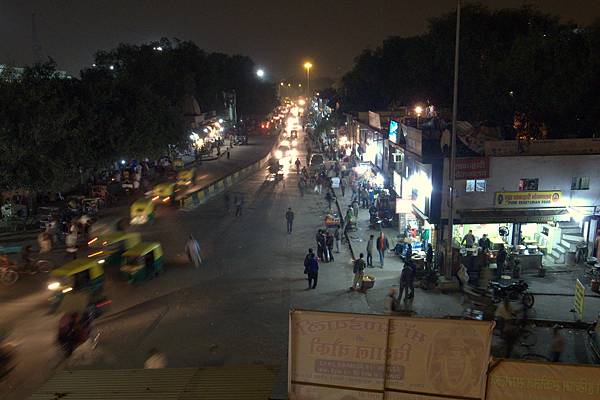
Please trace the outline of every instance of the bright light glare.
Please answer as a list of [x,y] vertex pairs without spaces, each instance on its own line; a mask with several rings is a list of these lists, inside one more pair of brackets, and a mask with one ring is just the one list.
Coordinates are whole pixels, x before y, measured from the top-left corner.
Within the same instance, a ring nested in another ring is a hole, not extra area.
[[280,144],[281,145],[285,146],[289,146],[289,141],[287,140],[282,140]]
[[416,106],[415,109],[415,113],[420,116],[421,112],[422,114],[423,108],[420,106]]
[[97,263],[100,264],[104,264],[106,260],[105,259],[101,259],[100,261],[99,259]]
[[295,149],[291,149],[290,154],[292,158],[295,158],[297,155],[297,150]]
[[51,290],[55,290],[59,288],[60,284],[59,282],[52,282],[48,285],[48,289]]
[[221,117],[218,121],[221,125],[224,121]]
[[283,154],[281,150],[276,150],[275,152],[275,156],[277,159],[281,159],[283,156]]
[[68,287],[64,289],[63,288],[62,293],[67,293],[73,290],[72,287]]
[[300,99],[298,102],[298,103],[300,106],[304,106],[306,103],[307,102],[303,99]]
[[259,69],[256,71],[256,75],[260,78],[264,77],[265,73],[263,69]]
[[379,173],[378,173],[374,179],[374,183],[378,186],[383,186],[385,180],[383,175]]
[[292,142],[292,146],[295,146],[293,147],[297,146],[298,143],[296,139],[295,138]]
[[313,65],[311,64],[313,63],[307,62],[304,63],[304,68],[308,70],[312,68]]

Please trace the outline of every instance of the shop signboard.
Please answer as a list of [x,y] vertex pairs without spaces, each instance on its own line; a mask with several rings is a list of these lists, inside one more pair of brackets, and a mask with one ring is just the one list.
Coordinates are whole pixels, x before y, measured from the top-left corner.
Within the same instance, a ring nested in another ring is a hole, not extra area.
[[562,191],[516,191],[514,192],[496,192],[494,199],[494,208],[541,208],[562,207]]
[[457,158],[455,166],[455,179],[461,180],[472,179],[484,179],[489,178],[489,158],[485,157],[471,157],[467,158]]
[[374,128],[379,129],[381,129],[381,119],[379,114],[374,112],[369,111],[368,113],[369,125]]
[[585,288],[578,278],[576,281],[574,301],[574,309],[578,316],[578,319],[583,319],[584,313]]
[[358,392],[369,393],[367,399],[412,399],[427,400],[433,396],[438,399],[451,399],[455,397],[473,399],[484,398],[493,322],[399,317],[294,310],[290,314],[289,373],[289,399],[337,399],[354,398]]
[[413,211],[413,203],[411,199],[408,199],[396,198],[396,204],[395,208],[396,214],[405,214],[412,213]]
[[600,370],[597,366],[579,365],[571,365],[560,363],[544,363],[507,360],[501,360],[492,367],[489,375],[486,400],[569,400],[573,399],[582,400],[594,400],[600,398]]
[[401,126],[402,132],[405,138],[406,145],[406,149],[411,152],[417,155],[422,156],[422,131],[411,127],[404,124],[400,124]]
[[390,120],[389,131],[389,135],[388,137],[389,141],[394,142],[392,143],[398,144],[398,139],[397,141],[399,127],[398,122],[393,120]]

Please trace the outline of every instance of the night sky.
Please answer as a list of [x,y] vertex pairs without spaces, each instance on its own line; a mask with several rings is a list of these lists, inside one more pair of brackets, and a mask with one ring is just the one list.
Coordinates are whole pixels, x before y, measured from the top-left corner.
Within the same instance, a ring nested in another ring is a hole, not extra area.
[[[109,49],[121,42],[139,43],[157,39],[164,36],[193,41],[206,50],[250,55],[258,65],[264,66],[274,81],[302,73],[301,62],[308,57],[314,63],[313,76],[339,77],[351,67],[353,58],[366,46],[376,47],[385,37],[392,35],[408,36],[424,32],[428,19],[454,9],[455,0],[432,0],[418,1],[396,0],[304,0],[300,1],[290,0],[187,0],[106,0],[102,1],[82,0],[0,0],[0,63],[19,65],[31,63],[31,13],[36,11],[38,35],[44,56],[50,56],[56,60],[59,68],[77,75],[80,67],[91,64],[93,53],[99,49]],[[537,5],[544,11],[559,15],[566,21],[570,20],[585,25],[600,17],[600,0],[488,0],[483,2],[492,7],[512,7],[527,3]]]

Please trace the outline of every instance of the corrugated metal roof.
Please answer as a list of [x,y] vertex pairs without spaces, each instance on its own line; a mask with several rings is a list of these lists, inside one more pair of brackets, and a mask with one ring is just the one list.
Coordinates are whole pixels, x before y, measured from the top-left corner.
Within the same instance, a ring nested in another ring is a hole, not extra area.
[[87,370],[63,371],[52,378],[30,398],[34,400],[94,400],[98,399],[125,400],[147,399],[180,400],[198,399],[217,400],[268,400],[278,373],[277,367],[259,365],[198,368],[122,370]]

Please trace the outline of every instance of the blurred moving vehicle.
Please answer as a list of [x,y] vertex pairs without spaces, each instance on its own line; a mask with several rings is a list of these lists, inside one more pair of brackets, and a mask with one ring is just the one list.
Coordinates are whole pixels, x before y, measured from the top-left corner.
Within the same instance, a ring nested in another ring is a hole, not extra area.
[[131,205],[130,212],[130,223],[133,225],[137,225],[144,224],[153,220],[155,215],[154,210],[154,202],[150,199],[145,198],[141,198],[136,201]]
[[154,186],[153,191],[153,195],[152,200],[158,203],[167,204],[172,204],[175,200],[174,196],[176,188],[176,183],[170,182],[161,183]]
[[120,269],[125,276],[130,284],[147,278],[153,278],[163,271],[163,253],[161,244],[157,242],[141,242],[124,253],[123,252],[124,264]]
[[312,154],[310,160],[309,164],[309,168],[312,172],[313,171],[320,169],[324,164],[324,158],[322,154],[315,153],[317,154]]
[[280,144],[276,150],[275,149],[274,155],[276,159],[281,159],[283,158],[292,156],[292,152],[289,146],[288,145]]

